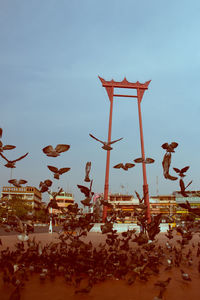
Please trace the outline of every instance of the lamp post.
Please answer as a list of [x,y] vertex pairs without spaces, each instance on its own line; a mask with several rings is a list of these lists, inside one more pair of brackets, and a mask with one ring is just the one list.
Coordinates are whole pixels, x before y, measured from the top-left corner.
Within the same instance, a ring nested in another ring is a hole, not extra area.
[[[120,97],[126,97],[137,98],[138,102],[139,125],[140,131],[141,148],[141,152],[143,160],[145,160],[145,158],[143,132],[142,124],[141,109],[140,105],[143,97],[144,93],[148,88],[150,81],[148,81],[143,84],[138,82],[134,83],[128,82],[125,77],[124,80],[120,82],[117,82],[113,80],[109,81],[104,80],[103,78],[99,77],[103,87],[105,87],[110,101],[109,127],[108,128],[108,142],[112,141],[111,140],[112,119],[113,103],[113,96]],[[147,180],[146,173],[146,166],[144,162],[142,163],[143,177],[143,185],[144,201],[147,206],[147,220],[149,224],[151,221],[150,213],[149,196]],[[106,168],[105,180],[104,191],[104,199],[108,201],[109,183],[109,179],[110,157],[110,151],[107,151]],[[136,89],[138,95],[130,95],[114,94],[114,88]],[[104,206],[103,213],[103,221],[104,223],[107,216],[107,208],[108,207]]]
[[50,207],[50,218],[49,229],[49,233],[53,234],[51,233],[53,233],[52,222],[52,207]]

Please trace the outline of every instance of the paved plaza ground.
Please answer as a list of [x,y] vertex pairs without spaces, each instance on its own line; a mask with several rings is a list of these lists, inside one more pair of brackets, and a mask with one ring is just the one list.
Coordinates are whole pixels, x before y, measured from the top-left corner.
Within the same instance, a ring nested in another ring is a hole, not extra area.
[[[178,267],[174,267],[170,270],[165,270],[165,265],[161,266],[159,275],[152,275],[146,283],[138,279],[137,278],[133,285],[129,286],[126,280],[113,280],[109,279],[104,282],[95,284],[89,294],[75,294],[75,289],[73,284],[67,284],[63,277],[57,277],[54,282],[47,280],[43,283],[41,283],[37,274],[31,275],[21,293],[21,300],[103,300],[153,300],[159,293],[159,288],[153,285],[159,279],[164,280],[171,276],[172,279],[164,294],[163,299],[168,300],[180,300],[199,299],[200,275],[198,271],[198,263],[200,259],[196,255],[196,245],[200,240],[198,232],[193,237],[189,245],[186,246],[184,251],[187,252],[189,248],[193,251],[193,266],[188,266],[187,261],[184,262],[183,269],[190,274],[192,281],[188,282],[182,279],[180,270]],[[41,233],[39,234],[30,234],[30,240],[35,236],[36,241],[41,241],[43,245],[51,241],[58,242],[58,234]],[[0,300],[8,300],[12,291],[14,290],[14,287],[9,284],[4,284],[1,277],[0,284]],[[12,250],[18,241],[16,235],[10,236],[1,236],[2,245],[0,250],[4,249],[8,247]],[[92,241],[96,247],[101,242],[105,241],[105,235],[98,233],[89,233],[84,241]],[[156,238],[158,244],[165,245],[167,239],[164,233],[160,233]],[[176,240],[180,238],[178,235],[175,235],[172,244],[176,244]]]

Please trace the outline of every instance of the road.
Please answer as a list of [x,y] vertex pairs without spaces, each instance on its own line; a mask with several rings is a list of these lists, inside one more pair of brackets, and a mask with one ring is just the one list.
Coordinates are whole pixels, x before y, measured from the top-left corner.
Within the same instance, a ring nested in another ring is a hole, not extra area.
[[[34,233],[48,233],[49,231],[49,225],[45,225],[41,226],[34,226]],[[0,236],[16,235],[20,233],[19,232],[13,231],[7,232],[3,229],[5,228],[0,227]],[[53,232],[59,232],[62,228],[61,226],[53,226]]]

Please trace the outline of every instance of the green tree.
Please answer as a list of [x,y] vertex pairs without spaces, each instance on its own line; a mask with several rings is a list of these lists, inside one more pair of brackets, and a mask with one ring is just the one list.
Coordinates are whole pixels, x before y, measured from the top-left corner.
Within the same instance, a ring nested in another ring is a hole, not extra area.
[[19,217],[20,219],[25,220],[28,218],[28,213],[32,211],[32,207],[25,201],[19,197],[17,197],[10,199],[7,203],[8,210],[8,214],[11,215],[15,215]]

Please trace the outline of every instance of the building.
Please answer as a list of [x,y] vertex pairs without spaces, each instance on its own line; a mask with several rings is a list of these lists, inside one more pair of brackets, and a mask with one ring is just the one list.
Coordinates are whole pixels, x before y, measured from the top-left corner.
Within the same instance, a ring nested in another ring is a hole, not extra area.
[[[133,197],[133,195],[123,194],[118,193],[114,194],[110,194],[108,200],[108,202],[112,204],[114,210],[120,210],[124,212],[126,212],[125,222],[136,222],[136,218],[134,216],[134,210],[138,207],[139,203],[139,200]],[[108,207],[107,212],[108,217],[109,215],[112,210],[112,209]]]
[[150,207],[151,215],[162,214],[162,220],[168,222],[173,222],[176,216],[177,204],[175,195],[171,194],[173,195],[165,195],[151,196],[150,199]]
[[180,193],[182,192],[178,191],[173,192],[174,197],[175,195],[176,201],[176,206],[177,204],[176,213],[177,217],[179,220],[182,216],[183,219],[185,214],[186,215],[188,214],[188,210],[183,208],[178,205],[180,203],[186,203],[187,200],[189,202],[191,207],[194,208],[200,208],[200,191],[198,190],[196,191],[188,191],[186,192],[188,196],[189,197],[185,197]]
[[[188,210],[183,208],[178,205],[180,203],[184,203],[189,202],[192,208],[200,208],[200,191],[187,191],[188,197],[183,197],[180,191],[176,191],[171,194],[167,195],[162,195],[152,196],[149,198],[150,208],[151,215],[155,216],[161,213],[162,215],[162,222],[166,222],[173,223],[184,218],[188,214]],[[108,201],[113,204],[113,208],[126,212],[126,216],[125,221],[130,222],[136,222],[136,218],[134,216],[134,210],[139,206],[139,200],[134,198],[133,195],[122,194],[118,193],[119,194],[110,194]],[[111,212],[112,208],[108,208],[107,213]]]
[[[52,209],[52,213],[55,214],[59,215],[63,214],[63,210],[66,210],[67,212],[67,208],[70,204],[74,204],[74,197],[72,193],[65,192],[61,192],[60,194],[56,196],[56,202],[59,207],[63,209],[62,210],[56,209]],[[52,194],[51,196],[50,194],[50,201],[53,197]]]
[[42,195],[40,191],[35,187],[28,186],[24,187],[11,187],[5,186],[2,188],[1,195],[1,203],[5,202],[9,200],[19,199],[24,201],[31,206],[32,209],[36,209],[41,207],[42,199]]

